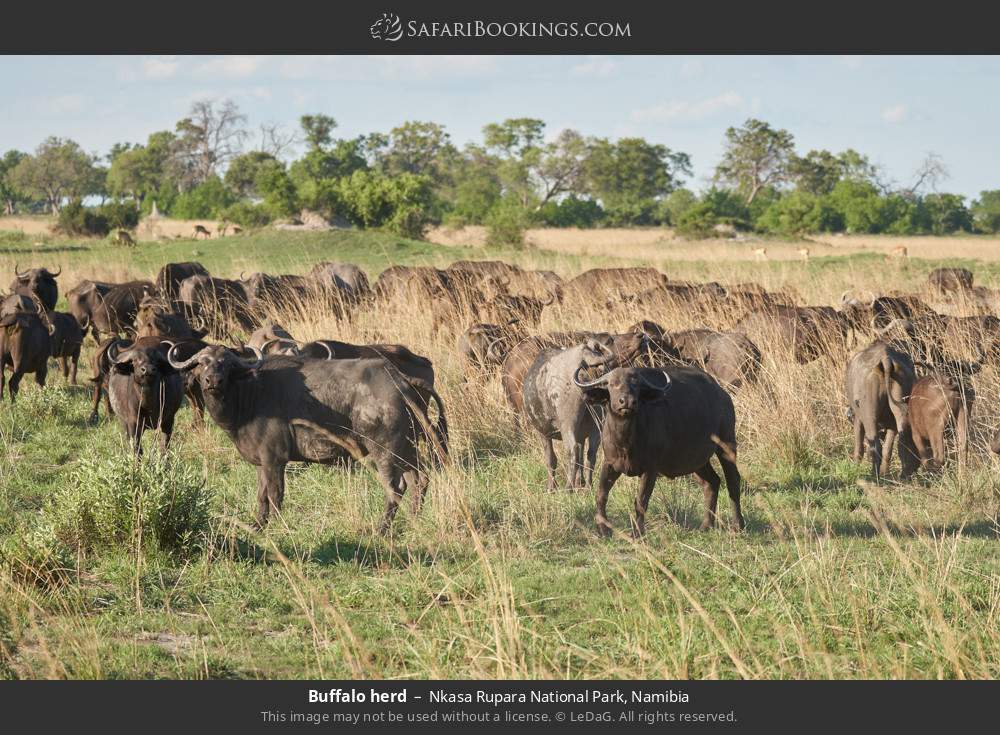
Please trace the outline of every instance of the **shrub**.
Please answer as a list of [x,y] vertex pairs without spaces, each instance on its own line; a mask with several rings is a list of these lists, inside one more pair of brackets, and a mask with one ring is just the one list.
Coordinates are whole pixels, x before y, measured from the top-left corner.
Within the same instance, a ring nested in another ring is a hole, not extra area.
[[174,217],[182,219],[196,219],[217,218],[224,209],[235,203],[236,198],[218,177],[212,177],[190,190],[178,195],[171,205],[170,214]]
[[538,212],[538,219],[541,224],[554,227],[569,227],[592,228],[604,218],[604,211],[598,203],[590,199],[584,199],[571,195],[558,202],[552,201],[547,202]]
[[822,197],[803,191],[795,191],[771,203],[756,222],[758,228],[768,232],[787,235],[795,235],[805,233],[825,231],[834,231],[842,227],[842,219]]
[[139,211],[132,203],[114,202],[108,202],[97,209],[98,214],[106,220],[109,230],[115,230],[119,229],[132,230],[139,224]]
[[191,554],[202,547],[209,525],[209,496],[198,473],[191,468],[172,459],[158,456],[136,461],[132,453],[123,451],[106,458],[95,454],[82,458],[67,484],[53,495],[42,510],[40,520],[19,545],[38,558],[47,554],[59,559],[64,550],[84,552],[106,549],[125,549],[132,553],[162,551],[182,556]]
[[413,238],[421,238],[435,204],[430,180],[427,176],[405,173],[390,177],[367,170],[357,170],[349,177],[340,179],[338,187],[341,199],[346,207],[349,217],[355,224],[365,227],[383,227],[397,234]]
[[266,226],[271,220],[271,214],[265,206],[251,204],[247,202],[239,202],[224,209],[220,214],[221,219],[237,224],[247,229]]
[[106,217],[98,211],[84,206],[78,198],[69,202],[60,209],[56,226],[56,230],[63,234],[73,236],[106,236],[110,230],[110,226]]
[[523,247],[525,230],[531,225],[530,213],[514,199],[505,198],[490,210],[486,218],[487,234],[487,244],[493,246],[508,246]]

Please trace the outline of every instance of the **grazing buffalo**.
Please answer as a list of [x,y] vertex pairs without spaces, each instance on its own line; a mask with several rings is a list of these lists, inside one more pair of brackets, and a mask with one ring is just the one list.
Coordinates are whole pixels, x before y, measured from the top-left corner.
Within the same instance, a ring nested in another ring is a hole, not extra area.
[[671,367],[664,369],[640,368],[616,368],[593,380],[583,381],[577,373],[574,382],[588,402],[605,409],[601,443],[604,453],[596,500],[596,522],[599,535],[609,536],[612,528],[605,513],[610,490],[621,475],[641,477],[635,508],[634,535],[639,536],[645,532],[645,515],[656,480],[660,475],[673,478],[695,473],[703,487],[705,514],[701,528],[708,529],[715,525],[720,478],[709,463],[713,454],[717,457],[724,473],[736,527],[742,531],[745,525],[740,506],[740,475],[736,462],[737,449],[734,406],[729,394],[712,378],[697,368]]
[[353,309],[369,301],[372,296],[372,290],[368,277],[360,267],[351,263],[327,261],[315,264],[308,275],[317,290],[329,299],[336,315],[350,317]]
[[50,355],[50,334],[37,313],[20,312],[0,317],[0,399],[2,399],[6,376],[6,370],[9,365],[12,371],[9,387],[10,401],[15,401],[21,380],[26,373],[34,373],[37,384],[44,387],[47,373],[48,359]]
[[568,281],[564,286],[565,298],[574,303],[598,304],[604,305],[607,299],[625,294],[638,294],[651,289],[662,289],[668,284],[668,278],[653,267],[635,267],[633,268],[597,268],[586,271]]
[[175,415],[180,406],[184,390],[182,377],[167,360],[159,344],[146,346],[115,341],[108,346],[106,353],[111,366],[107,382],[107,390],[111,407],[120,420],[126,435],[132,443],[136,455],[142,455],[141,438],[146,429],[158,429],[161,433],[161,448],[165,453],[173,432]]
[[96,340],[101,335],[121,335],[135,332],[134,326],[140,303],[146,296],[155,290],[155,286],[149,281],[132,281],[115,286],[102,296],[96,285],[89,291],[92,308],[90,313],[91,325]]
[[29,296],[33,294],[39,298],[46,309],[50,310],[54,309],[58,300],[58,287],[56,279],[61,274],[61,269],[53,274],[45,268],[35,268],[20,272],[15,264],[15,278],[9,289],[14,293]]
[[745,334],[738,332],[720,332],[704,329],[693,329],[675,333],[671,336],[681,356],[704,370],[725,387],[734,390],[757,380],[761,364],[761,351]]
[[314,285],[309,277],[298,275],[274,275],[263,273],[253,273],[248,278],[240,280],[244,287],[250,308],[262,312],[266,311],[270,308],[277,308],[300,305],[307,299],[314,290]]
[[73,315],[65,312],[47,311],[40,309],[39,314],[50,336],[50,357],[59,358],[64,378],[69,379],[73,385],[77,385],[77,378],[78,364],[84,336],[84,332]]
[[468,366],[478,370],[491,371],[499,367],[510,350],[523,336],[523,331],[517,328],[517,325],[505,325],[485,323],[477,323],[470,325],[457,339],[457,349]]
[[770,308],[753,312],[736,324],[734,331],[745,334],[757,344],[772,344],[793,357],[799,364],[806,364],[822,356],[830,354],[833,349],[840,344],[839,331],[825,330],[823,322],[804,307],[775,306]]
[[942,294],[953,293],[959,293],[969,291],[973,288],[973,272],[964,268],[938,268],[931,271],[927,280],[932,289]]
[[197,275],[204,276],[210,276],[209,271],[199,262],[181,262],[179,263],[169,263],[163,266],[156,277],[156,286],[160,297],[170,303],[178,301],[180,285],[186,278]]
[[256,324],[256,319],[252,316],[245,288],[240,281],[201,275],[195,275],[182,280],[178,290],[178,299],[186,313],[203,318],[211,334],[217,337],[226,337],[230,325],[235,324],[244,329],[252,330]]
[[893,445],[898,436],[902,478],[906,479],[917,469],[918,461],[913,442],[907,401],[916,379],[913,362],[909,355],[895,349],[886,343],[877,341],[852,356],[848,362],[845,380],[845,391],[849,416],[853,422],[854,434],[854,448],[852,456],[855,461],[861,461],[863,445],[867,445],[873,475],[876,481],[889,470]]
[[198,316],[199,328],[195,328],[191,326],[184,314],[174,312],[169,305],[157,297],[146,296],[140,304],[136,320],[136,337],[142,337],[155,336],[177,340],[200,339],[206,335],[208,331],[204,326],[204,321]]
[[94,310],[101,306],[103,297],[114,288],[117,284],[99,281],[83,280],[66,293],[69,314],[71,313],[85,333],[90,329],[95,341],[100,341],[97,331],[92,329]]
[[968,458],[969,420],[976,394],[968,383],[956,377],[935,373],[921,378],[914,383],[908,402],[910,423],[914,445],[921,464],[925,468],[940,468],[945,462],[945,435],[949,427],[954,427],[958,454],[963,461]]
[[385,360],[316,360],[276,356],[246,361],[222,346],[208,346],[186,360],[175,359],[172,349],[168,357],[175,370],[190,371],[201,387],[210,417],[230,438],[243,458],[257,467],[258,483],[257,524],[263,528],[272,510],[281,510],[285,488],[285,466],[292,461],[331,464],[350,456],[358,460],[370,456],[386,494],[386,507],[379,530],[387,532],[404,493],[409,490],[418,509],[429,481],[420,468],[416,439],[421,433],[428,437],[435,435],[419,396],[405,376],[387,366]]

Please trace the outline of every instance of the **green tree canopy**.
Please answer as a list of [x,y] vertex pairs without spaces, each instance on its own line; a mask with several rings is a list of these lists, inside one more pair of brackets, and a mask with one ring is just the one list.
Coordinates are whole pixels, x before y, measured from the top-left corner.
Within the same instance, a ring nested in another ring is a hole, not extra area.
[[749,206],[765,186],[779,187],[791,178],[794,153],[794,138],[787,130],[773,128],[766,122],[750,118],[740,128],[732,127],[728,128],[725,135],[726,141],[722,159],[716,169],[715,178],[717,183],[729,186],[738,191]]
[[99,191],[93,157],[82,150],[78,144],[72,140],[50,137],[41,144],[33,155],[23,157],[9,175],[11,184],[19,189],[44,200],[53,213],[57,213],[64,199],[71,198],[82,198]]

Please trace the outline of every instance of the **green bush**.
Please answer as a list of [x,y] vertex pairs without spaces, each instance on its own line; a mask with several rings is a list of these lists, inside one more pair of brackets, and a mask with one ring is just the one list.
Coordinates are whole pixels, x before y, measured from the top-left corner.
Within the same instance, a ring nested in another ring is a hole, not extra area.
[[222,220],[235,223],[246,229],[266,226],[271,220],[271,214],[264,205],[256,205],[245,202],[239,202],[224,209],[219,215]]
[[60,233],[71,236],[96,236],[103,237],[107,235],[110,230],[110,226],[106,216],[94,209],[85,207],[78,198],[69,202],[60,209],[57,220],[56,229]]
[[486,218],[487,234],[487,244],[493,246],[508,246],[523,247],[525,230],[532,224],[530,213],[516,200],[506,197],[490,210]]
[[419,239],[430,220],[435,203],[430,180],[427,176],[404,173],[390,177],[367,170],[357,170],[350,176],[339,180],[338,189],[349,218],[353,223],[366,228],[381,227],[402,236]]
[[236,202],[236,197],[224,184],[218,177],[212,177],[190,190],[178,195],[171,204],[170,215],[175,218],[186,219],[196,219],[217,218],[223,210]]
[[598,203],[590,199],[584,199],[571,195],[558,202],[552,201],[547,202],[538,212],[538,219],[541,224],[553,227],[571,227],[588,228],[593,227],[604,218],[604,211]]
[[822,197],[803,191],[795,191],[771,203],[755,223],[758,229],[777,234],[792,235],[842,229],[843,223],[842,218]]
[[97,208],[97,213],[104,218],[107,223],[109,230],[115,230],[119,229],[132,230],[139,225],[139,211],[133,204],[124,202],[109,202]]
[[39,521],[18,545],[22,553],[38,558],[49,556],[58,559],[68,551],[72,554],[107,549],[123,549],[132,553],[161,551],[181,556],[189,555],[202,548],[209,528],[209,495],[199,474],[190,467],[168,457],[154,456],[138,461],[126,450],[102,458],[95,453],[80,460],[68,483],[51,497],[42,510]]

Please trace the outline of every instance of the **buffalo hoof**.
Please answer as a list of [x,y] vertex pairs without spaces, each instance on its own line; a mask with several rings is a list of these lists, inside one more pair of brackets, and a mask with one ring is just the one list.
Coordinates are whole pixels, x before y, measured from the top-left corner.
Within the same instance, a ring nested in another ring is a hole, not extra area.
[[97,413],[92,413],[87,420],[87,424],[91,426],[97,425],[99,421],[99,417]]
[[608,524],[606,520],[601,519],[597,519],[596,524],[598,536],[606,539],[611,537],[613,532],[612,527]]

